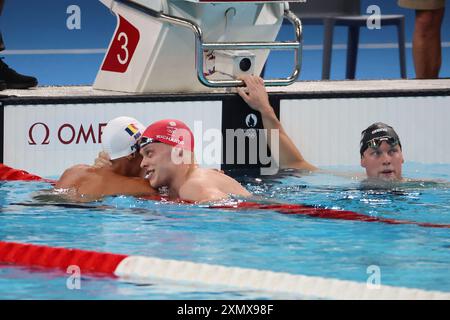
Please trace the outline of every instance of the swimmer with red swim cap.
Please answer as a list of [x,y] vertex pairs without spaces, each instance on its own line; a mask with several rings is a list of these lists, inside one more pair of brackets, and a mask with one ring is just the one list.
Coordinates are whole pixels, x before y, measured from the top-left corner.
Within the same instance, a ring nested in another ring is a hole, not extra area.
[[167,187],[170,199],[178,199],[195,202],[203,202],[221,200],[229,197],[229,195],[246,196],[252,195],[234,179],[220,172],[208,169],[201,168],[195,163],[194,150],[194,138],[192,133],[188,126],[181,121],[173,119],[165,119],[154,123],[147,127],[143,133],[139,143],[140,154],[144,157],[140,165],[144,169],[151,187],[156,188]]

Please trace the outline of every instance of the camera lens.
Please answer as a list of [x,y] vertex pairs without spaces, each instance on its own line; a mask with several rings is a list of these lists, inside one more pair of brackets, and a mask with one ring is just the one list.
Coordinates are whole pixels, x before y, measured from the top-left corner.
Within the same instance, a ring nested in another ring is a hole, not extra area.
[[250,59],[248,58],[244,58],[240,61],[239,66],[241,71],[245,72],[249,70],[251,66],[251,64],[252,64]]

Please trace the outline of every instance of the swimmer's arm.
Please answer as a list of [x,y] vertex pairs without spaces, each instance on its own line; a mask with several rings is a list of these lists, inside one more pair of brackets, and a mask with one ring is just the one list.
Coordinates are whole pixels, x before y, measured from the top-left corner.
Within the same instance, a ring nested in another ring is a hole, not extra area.
[[117,195],[134,196],[154,196],[159,194],[155,189],[151,188],[147,180],[140,178],[135,178],[119,176],[115,178],[109,176],[106,178],[99,175],[92,175],[83,180],[83,181],[77,189],[75,197],[72,199],[81,202],[100,200],[104,197]]
[[319,169],[304,159],[301,153],[290,138],[286,132],[278,119],[275,114],[273,108],[269,106],[271,109],[266,109],[261,112],[262,117],[265,130],[268,129],[268,144],[271,149],[271,140],[270,129],[279,129],[279,160],[280,168],[293,168],[303,170],[314,171]]
[[270,104],[267,92],[265,89],[263,80],[259,77],[246,76],[241,78],[247,84],[247,93],[244,88],[238,88],[238,93],[249,106],[255,110],[260,112],[263,120],[264,128],[268,130],[268,145],[272,150],[271,141],[271,129],[277,129],[279,132],[279,162],[280,168],[293,168],[303,170],[314,171],[318,169],[318,168],[306,161],[296,146],[287,134],[280,122],[276,116],[274,111]]
[[87,197],[90,199],[96,199],[112,195],[129,195],[142,196],[159,194],[158,192],[149,185],[148,181],[142,178],[132,177],[126,177],[110,172],[109,168],[97,169],[87,165],[77,165],[66,170],[56,184],[54,189],[71,189],[76,192],[76,195],[82,197]]
[[121,195],[144,196],[155,195],[159,194],[158,191],[152,188],[147,180],[142,178],[136,177],[126,177],[119,175],[109,175],[107,179],[102,179],[104,180],[103,187],[103,195]]

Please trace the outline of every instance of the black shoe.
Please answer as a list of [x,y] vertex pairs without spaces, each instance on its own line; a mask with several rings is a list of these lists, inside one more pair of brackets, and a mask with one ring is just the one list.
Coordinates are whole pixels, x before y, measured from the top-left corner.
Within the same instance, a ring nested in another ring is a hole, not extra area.
[[1,57],[0,62],[0,81],[6,82],[6,88],[11,89],[25,89],[37,86],[38,82],[36,78],[34,77],[19,74],[14,70],[9,67],[3,60]]
[[5,90],[7,87],[7,85],[5,81],[1,80],[0,81],[0,91]]

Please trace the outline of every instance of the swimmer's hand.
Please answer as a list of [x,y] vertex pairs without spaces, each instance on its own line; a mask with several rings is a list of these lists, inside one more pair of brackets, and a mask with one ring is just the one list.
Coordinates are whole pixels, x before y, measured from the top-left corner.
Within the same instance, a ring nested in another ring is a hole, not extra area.
[[96,168],[107,168],[112,166],[112,161],[111,163],[110,157],[108,153],[104,151],[100,151],[96,159],[93,166]]
[[270,112],[273,110],[270,104],[268,95],[264,85],[264,82],[262,78],[258,76],[252,76],[246,75],[239,78],[240,80],[244,81],[246,87],[238,87],[237,89],[238,93],[247,104],[253,109],[261,113]]

